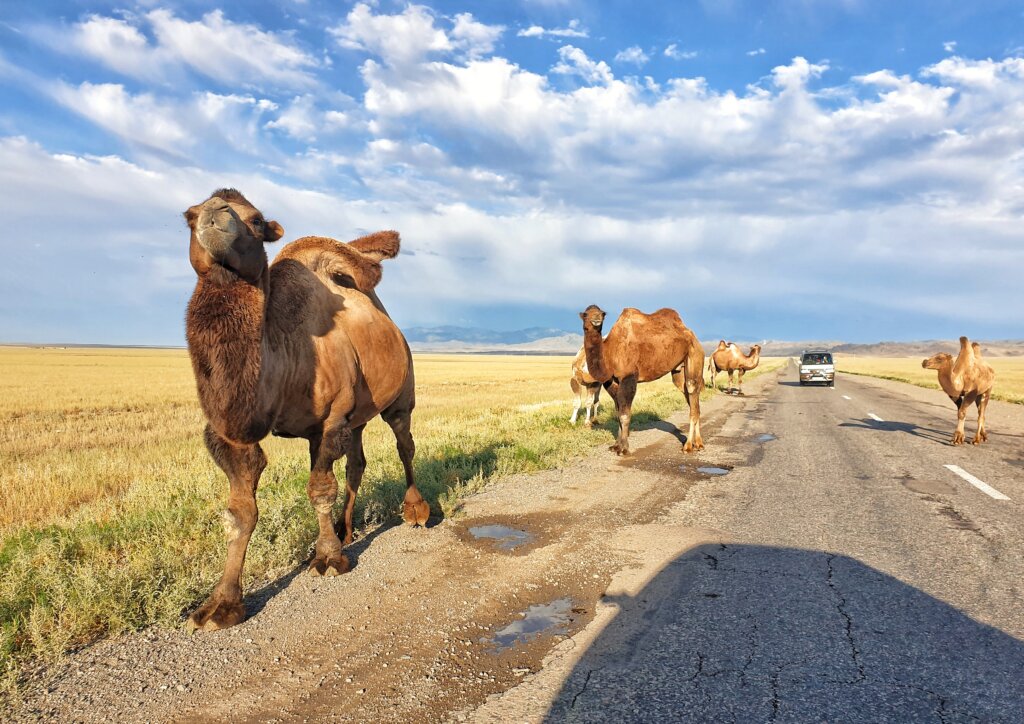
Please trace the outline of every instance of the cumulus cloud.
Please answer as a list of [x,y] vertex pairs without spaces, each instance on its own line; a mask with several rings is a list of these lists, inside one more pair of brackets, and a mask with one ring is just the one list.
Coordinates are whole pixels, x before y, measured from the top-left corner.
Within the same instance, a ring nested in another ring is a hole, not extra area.
[[665,56],[674,60],[692,59],[698,55],[698,51],[684,51],[680,49],[676,43],[672,43],[665,48],[663,52]]
[[[266,83],[288,86],[307,86],[313,83],[313,72],[321,63],[286,38],[249,24],[231,22],[220,9],[207,13],[199,21],[189,21],[179,18],[171,10],[157,9],[139,17],[117,18],[92,15],[73,26],[67,38],[67,47],[100,62],[123,75],[140,78],[164,78],[175,70],[185,67],[225,85],[255,86]],[[53,42],[62,48],[64,39],[58,33]],[[153,39],[148,38],[143,30],[148,30]]]
[[638,46],[632,46],[616,53],[614,60],[617,62],[634,64],[638,66],[642,66],[648,62],[651,58]]
[[609,84],[614,78],[609,66],[603,61],[595,61],[590,59],[583,50],[571,45],[560,47],[558,51],[560,61],[550,69],[552,73],[558,74],[579,76],[587,83]]
[[498,40],[504,31],[504,26],[496,25],[492,26],[476,21],[470,13],[460,13],[455,16],[455,22],[450,34],[455,47],[463,50],[469,59],[475,59],[492,53]]
[[751,57],[765,54],[766,51],[763,47],[752,50],[746,52],[746,55]]
[[943,49],[947,52],[954,52],[957,45],[957,41],[947,41],[943,43]]
[[330,31],[341,47],[369,52],[378,56],[391,66],[405,66],[423,59],[428,54],[452,50],[452,42],[443,30],[435,26],[433,14],[429,8],[414,4],[407,6],[402,13],[394,15],[376,15],[368,4],[359,3],[350,12],[344,22]]
[[517,33],[517,37],[529,37],[542,38],[546,37],[555,39],[574,38],[589,38],[589,31],[583,27],[578,19],[571,19],[565,28],[547,28],[537,25],[532,25],[524,29],[520,29]]

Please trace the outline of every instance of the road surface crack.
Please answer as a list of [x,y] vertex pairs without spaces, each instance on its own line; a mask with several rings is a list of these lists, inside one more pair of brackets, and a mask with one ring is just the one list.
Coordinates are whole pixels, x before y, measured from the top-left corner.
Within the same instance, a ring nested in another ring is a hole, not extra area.
[[585,679],[581,688],[574,696],[571,703],[570,708],[575,708],[578,700],[586,691],[593,673],[594,673],[604,667],[599,667],[597,668],[588,670]]
[[848,683],[854,684],[862,682],[867,678],[864,665],[860,658],[860,652],[853,634],[853,623],[852,618],[846,610],[846,600],[834,580],[834,573],[833,562],[836,556],[834,554],[828,556],[826,560],[828,568],[827,583],[837,600],[836,608],[844,621],[845,635],[851,651],[851,656],[858,673],[856,678]]

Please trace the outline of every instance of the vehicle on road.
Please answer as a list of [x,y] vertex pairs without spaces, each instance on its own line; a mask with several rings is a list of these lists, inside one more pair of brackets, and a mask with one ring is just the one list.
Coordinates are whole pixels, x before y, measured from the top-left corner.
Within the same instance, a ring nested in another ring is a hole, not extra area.
[[812,383],[822,383],[834,388],[835,370],[832,354],[826,350],[805,350],[802,354],[799,369],[799,380],[801,386]]

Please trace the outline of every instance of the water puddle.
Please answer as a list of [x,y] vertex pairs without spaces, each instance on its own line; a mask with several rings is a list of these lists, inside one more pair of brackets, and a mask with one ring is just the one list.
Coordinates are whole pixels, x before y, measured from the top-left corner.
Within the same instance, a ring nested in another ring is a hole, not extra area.
[[729,469],[715,466],[702,466],[697,468],[698,472],[709,475],[718,476],[729,474]]
[[541,634],[551,635],[566,634],[571,620],[572,604],[569,598],[559,598],[547,604],[531,605],[520,620],[514,622],[496,632],[492,638],[483,640],[487,643],[493,643],[501,650],[520,644],[527,643]]
[[775,435],[768,433],[759,435],[756,439],[756,441],[762,443],[770,441],[777,440],[777,438]]
[[510,551],[531,541],[534,537],[525,531],[498,524],[490,524],[470,527],[469,532],[474,538],[493,540],[497,549]]
[[925,495],[950,495],[956,493],[956,488],[952,485],[942,481],[932,480],[918,480],[908,475],[897,479],[905,487],[913,492]]

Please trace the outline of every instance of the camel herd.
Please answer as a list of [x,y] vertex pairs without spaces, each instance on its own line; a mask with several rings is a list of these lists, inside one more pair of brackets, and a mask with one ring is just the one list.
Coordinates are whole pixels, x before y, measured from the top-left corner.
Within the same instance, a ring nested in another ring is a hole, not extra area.
[[[207,421],[204,438],[209,454],[229,479],[228,505],[223,514],[228,548],[223,574],[208,598],[187,619],[192,629],[218,630],[245,620],[240,578],[247,549],[258,518],[256,490],[267,460],[259,443],[269,434],[308,440],[311,466],[307,492],[320,526],[309,571],[316,575],[338,575],[350,569],[343,547],[353,540],[353,509],[366,462],[361,438],[366,424],[378,414],[392,429],[407,481],[402,518],[411,525],[425,525],[431,510],[414,483],[411,415],[416,404],[413,365],[409,346],[374,291],[382,276],[381,262],[399,254],[400,236],[394,231],[378,232],[346,243],[323,237],[304,237],[285,245],[271,265],[263,245],[279,240],[285,232],[235,189],[221,189],[183,213],[190,230],[189,259],[198,278],[186,313],[186,337],[200,403]],[[669,375],[690,406],[684,452],[700,451],[704,447],[700,429],[700,396],[705,354],[697,338],[673,309],[648,314],[626,307],[605,337],[602,333],[606,313],[593,304],[582,313],[584,344],[573,363],[570,384],[576,399],[571,421],[575,423],[582,403],[588,423],[593,423],[602,386],[614,401],[620,430],[612,451],[628,455],[631,411],[637,385]],[[967,407],[977,403],[979,419],[975,445],[987,438],[983,421],[995,373],[981,358],[980,348],[963,337],[958,358],[939,353],[921,364],[938,372],[940,384],[957,406],[959,418],[953,444],[961,444]],[[760,346],[754,345],[745,356],[734,344],[721,341],[708,363],[712,387],[718,372],[738,373],[738,382],[759,363]],[[339,489],[332,466],[342,456],[346,457],[345,498],[340,537],[331,514]]]

